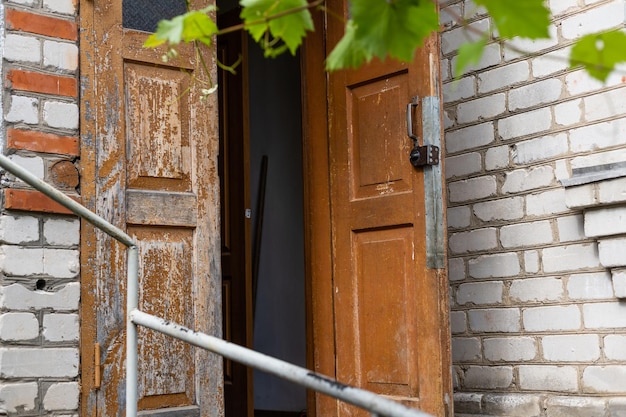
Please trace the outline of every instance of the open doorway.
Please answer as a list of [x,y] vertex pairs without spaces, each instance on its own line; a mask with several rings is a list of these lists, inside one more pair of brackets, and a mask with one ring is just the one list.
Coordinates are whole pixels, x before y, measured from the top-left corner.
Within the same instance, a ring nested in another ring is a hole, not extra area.
[[[220,38],[219,57],[226,65],[236,61],[241,53],[243,60],[235,76],[222,72],[220,76],[220,170],[222,193],[222,254],[224,337],[233,342],[302,366],[306,364],[304,247],[303,210],[301,81],[299,57],[284,55],[275,59],[266,59],[258,46],[238,32]],[[300,416],[306,407],[306,392],[303,388],[260,372],[253,372],[242,366],[225,361],[225,405],[227,417],[254,416]],[[236,8],[220,3],[219,25],[226,27],[236,22],[238,13]],[[262,162],[266,157],[268,170],[263,173]]]

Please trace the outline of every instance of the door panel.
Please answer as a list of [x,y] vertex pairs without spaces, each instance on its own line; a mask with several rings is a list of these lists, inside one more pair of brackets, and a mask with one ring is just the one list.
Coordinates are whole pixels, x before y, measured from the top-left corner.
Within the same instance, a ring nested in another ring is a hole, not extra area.
[[[421,98],[438,94],[437,61],[437,39],[432,37],[417,53],[414,62],[375,61],[357,70],[332,72],[325,79],[317,78],[306,90],[322,89],[327,95],[308,97],[305,143],[318,153],[307,152],[309,176],[328,171],[328,177],[309,181],[310,258],[323,260],[322,265],[310,266],[313,351],[310,357],[315,370],[332,375],[341,381],[364,388],[440,416],[445,414],[451,398],[447,295],[445,270],[434,270],[426,268],[426,211],[423,168],[415,169],[408,159],[413,144],[407,133],[406,108],[416,96]],[[321,58],[338,42],[344,32],[341,19],[328,18],[324,42],[307,40],[306,67],[322,66]],[[364,416],[368,414],[351,406],[315,395],[311,405],[319,416]],[[327,4],[331,12],[346,16],[346,1],[330,0]],[[326,121],[315,113],[325,108]],[[415,119],[416,132],[422,128]],[[318,127],[323,122],[325,130]]]
[[[149,33],[122,27],[122,0],[97,0],[81,2],[81,74],[84,81],[81,160],[84,201],[94,210],[136,239],[139,252],[139,309],[200,331],[221,336],[221,321],[218,218],[219,202],[219,185],[217,173],[217,116],[215,96],[200,101],[200,89],[205,88],[206,76],[196,68],[198,63],[191,47],[180,47],[178,59],[164,63],[161,57],[164,51],[144,49],[142,45]],[[103,416],[120,416],[124,414],[125,388],[125,299],[126,249],[102,233],[85,224],[82,229],[83,299],[83,387],[82,410],[84,415]],[[222,416],[221,358],[141,327],[139,333],[139,408],[146,415]],[[94,353],[87,347],[99,342],[103,376],[100,388],[95,385],[90,370]],[[124,0],[124,7],[143,8],[151,5],[141,0]],[[211,52],[205,49],[206,58],[212,69]],[[148,28],[130,19],[132,27]]]

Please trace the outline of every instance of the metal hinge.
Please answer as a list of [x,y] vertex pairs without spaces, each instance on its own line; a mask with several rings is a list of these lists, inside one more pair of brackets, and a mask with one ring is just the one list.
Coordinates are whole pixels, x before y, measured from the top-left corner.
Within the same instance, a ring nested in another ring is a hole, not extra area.
[[95,343],[94,348],[94,388],[98,390],[101,386],[101,349],[99,343]]

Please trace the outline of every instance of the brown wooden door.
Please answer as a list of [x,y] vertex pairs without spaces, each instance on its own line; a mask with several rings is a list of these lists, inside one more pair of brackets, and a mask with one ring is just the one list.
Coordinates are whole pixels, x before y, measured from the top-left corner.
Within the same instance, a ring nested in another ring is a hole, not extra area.
[[[87,0],[81,2],[82,145],[81,158],[83,203],[137,239],[140,257],[140,309],[210,334],[221,335],[219,212],[219,181],[217,171],[218,136],[216,94],[201,100],[200,90],[207,87],[205,74],[198,70],[198,57],[190,48],[179,48],[180,57],[166,63],[161,58],[164,51],[146,50],[141,46],[158,19],[185,11],[185,0]],[[82,224],[82,416],[123,416],[125,399],[125,248],[89,225]],[[145,329],[139,329],[139,410],[152,410],[145,415],[190,416],[222,416],[222,358]],[[101,386],[94,384],[95,343],[100,344]],[[203,50],[207,65],[213,69],[212,51]]]
[[[247,60],[246,35],[241,30],[222,35],[218,39],[218,57],[225,65],[232,65],[241,59],[242,64],[237,66],[235,75],[223,69],[219,71],[220,154],[219,152],[219,166],[221,197],[221,245],[223,336],[225,340],[247,347],[252,347],[252,302],[250,224],[251,213],[246,211],[250,206],[249,185],[249,163],[247,93],[246,83],[247,75]],[[252,387],[252,369],[236,362],[224,359],[224,400],[226,417],[241,417],[252,416],[253,410]],[[239,23],[239,8],[218,16],[219,27],[229,27]]]
[[[412,167],[408,157],[413,144],[407,133],[406,108],[413,98],[437,95],[437,41],[433,37],[417,54],[413,64],[394,61],[374,62],[356,71],[338,71],[324,78],[317,75],[324,52],[328,53],[341,37],[344,22],[328,16],[326,43],[313,39],[307,42],[307,91],[318,91],[308,98],[307,127],[308,159],[309,221],[312,330],[313,347],[310,358],[317,371],[333,375],[341,381],[370,390],[439,416],[444,416],[451,395],[447,306],[447,285],[443,269],[427,269],[424,170]],[[311,403],[318,416],[359,416],[367,414],[347,405],[317,395]],[[328,7],[335,13],[346,16],[345,3],[340,0],[329,0]]]

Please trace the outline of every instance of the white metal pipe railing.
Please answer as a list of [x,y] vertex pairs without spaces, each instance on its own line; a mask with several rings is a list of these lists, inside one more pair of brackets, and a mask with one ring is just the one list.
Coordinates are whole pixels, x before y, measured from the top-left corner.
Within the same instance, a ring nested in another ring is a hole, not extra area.
[[137,417],[138,351],[137,324],[171,336],[243,364],[274,375],[362,408],[372,413],[372,417],[433,417],[428,414],[408,407],[369,391],[343,384],[336,380],[303,368],[200,332],[195,331],[138,310],[138,251],[135,241],[123,231],[89,210],[66,195],[38,178],[0,153],[0,163],[1,167],[103,231],[123,244],[127,247],[127,311],[126,328],[127,336],[126,369],[126,417]]

